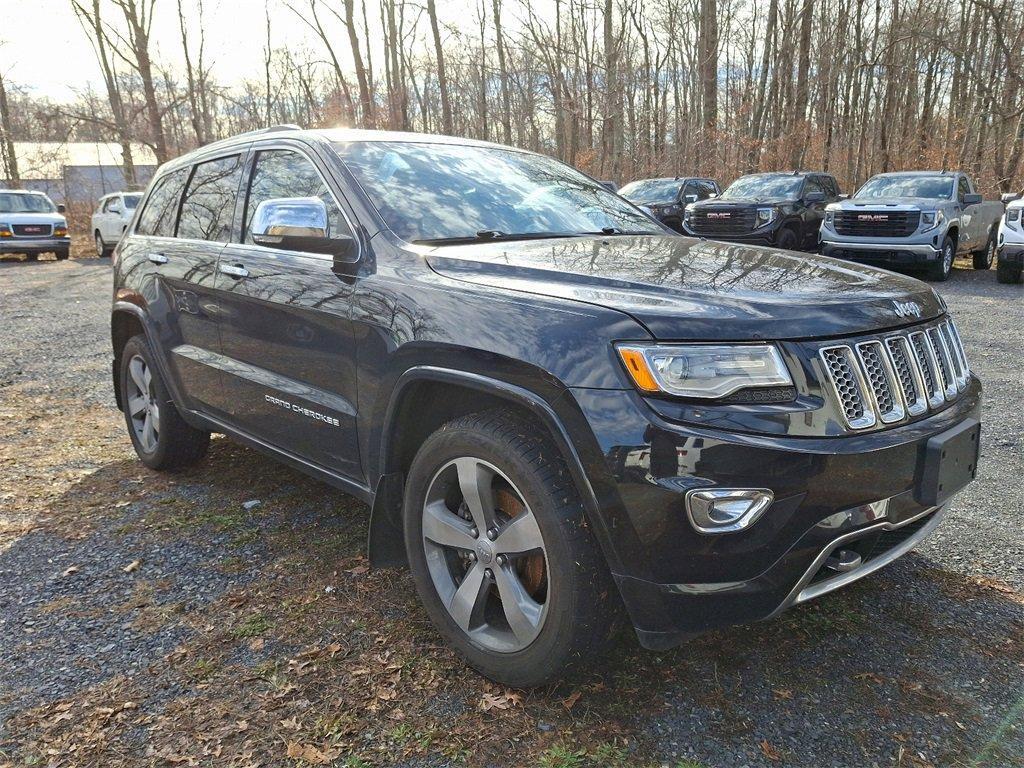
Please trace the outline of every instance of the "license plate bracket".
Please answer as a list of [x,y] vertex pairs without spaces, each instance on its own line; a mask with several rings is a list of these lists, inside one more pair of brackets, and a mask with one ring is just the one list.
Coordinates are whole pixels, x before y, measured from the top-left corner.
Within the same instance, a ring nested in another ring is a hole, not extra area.
[[914,497],[921,504],[927,506],[939,506],[976,478],[978,458],[980,454],[980,421],[971,418],[944,432],[934,436],[927,441],[919,465],[919,476]]

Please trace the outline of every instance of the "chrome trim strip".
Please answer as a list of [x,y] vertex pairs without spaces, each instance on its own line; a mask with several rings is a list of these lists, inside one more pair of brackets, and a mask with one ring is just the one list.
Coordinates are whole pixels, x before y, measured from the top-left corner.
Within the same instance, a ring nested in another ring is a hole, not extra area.
[[[862,578],[886,566],[913,548],[932,533],[938,526],[948,510],[947,506],[928,509],[917,515],[898,524],[887,522],[853,531],[830,542],[819,554],[779,607],[767,618],[773,618],[788,608],[811,600],[838,589]],[[834,550],[846,543],[862,538],[869,534],[901,528],[933,512],[934,516],[925,526],[894,548],[850,571],[811,585],[811,581]]]
[[955,373],[947,346],[939,326],[937,325],[927,329],[925,335],[936,357],[937,365],[944,388],[944,397],[948,401],[955,399],[957,392]]

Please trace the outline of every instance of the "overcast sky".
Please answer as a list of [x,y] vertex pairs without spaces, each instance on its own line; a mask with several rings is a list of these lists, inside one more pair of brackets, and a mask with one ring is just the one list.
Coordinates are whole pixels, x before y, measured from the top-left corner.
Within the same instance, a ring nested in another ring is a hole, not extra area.
[[[102,93],[100,76],[91,46],[67,0],[0,0],[0,71],[13,83],[31,88],[34,92],[62,100],[91,83]],[[230,85],[259,75],[262,67],[262,48],[265,37],[264,0],[204,0],[207,37],[207,58],[213,63],[214,75],[218,82]],[[157,59],[177,69],[183,63],[177,16],[177,0],[157,0],[152,36]],[[279,0],[267,0],[271,15],[273,46],[316,48],[308,31]],[[438,7],[442,22],[454,3],[439,0]],[[473,7],[465,0],[454,0],[455,5]],[[347,50],[347,41],[342,37],[339,42],[342,51]],[[186,5],[197,6],[196,0],[186,0]]]

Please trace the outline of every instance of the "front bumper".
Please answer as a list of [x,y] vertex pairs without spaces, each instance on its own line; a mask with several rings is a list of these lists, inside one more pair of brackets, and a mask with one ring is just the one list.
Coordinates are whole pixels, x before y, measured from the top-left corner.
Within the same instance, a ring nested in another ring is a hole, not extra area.
[[[635,393],[615,390],[572,390],[572,394],[594,432],[602,451],[615,502],[602,509],[613,575],[643,646],[657,649],[670,647],[695,634],[720,627],[770,618],[791,606],[862,577],[902,554],[935,529],[944,510],[918,501],[928,440],[979,416],[981,385],[973,377],[957,402],[927,418],[885,431],[832,438],[766,436],[725,432],[669,422],[654,414]],[[688,489],[708,487],[771,488],[776,499],[758,521],[744,532],[709,536],[696,532],[687,519],[683,500]],[[879,541],[886,545],[855,572],[835,581],[819,577],[823,562],[836,547],[847,544],[870,552]],[[880,513],[880,500],[887,500],[887,507]]]
[[40,238],[28,238],[10,237],[8,238],[0,238],[0,254],[17,253],[36,253],[62,251],[70,248],[71,238],[50,237]]
[[922,265],[936,261],[942,252],[931,244],[875,243],[866,243],[822,240],[821,246],[823,255],[866,264],[894,266],[913,266]]
[[1009,264],[1014,264],[1020,266],[1024,266],[1024,244],[1010,244],[1004,243],[999,249],[997,258],[1000,263]]

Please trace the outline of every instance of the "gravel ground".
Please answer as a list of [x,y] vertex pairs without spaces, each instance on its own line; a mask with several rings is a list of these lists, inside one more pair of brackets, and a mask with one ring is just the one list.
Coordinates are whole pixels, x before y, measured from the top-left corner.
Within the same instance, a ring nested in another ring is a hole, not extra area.
[[1019,404],[1024,343],[1024,290],[996,284],[994,274],[960,269],[939,289],[957,319],[973,367],[986,385],[981,473],[933,537],[910,555],[866,580],[774,621],[706,635],[669,654],[644,653],[628,635],[594,677],[523,695],[497,687],[468,673],[432,633],[402,573],[368,571],[361,555],[367,512],[363,505],[221,438],[202,465],[179,475],[157,475],[134,460],[111,394],[108,344],[109,264],[89,258],[60,263],[0,263],[0,757],[0,765],[442,765],[641,766],[1024,766],[1024,532],[1024,418]]

